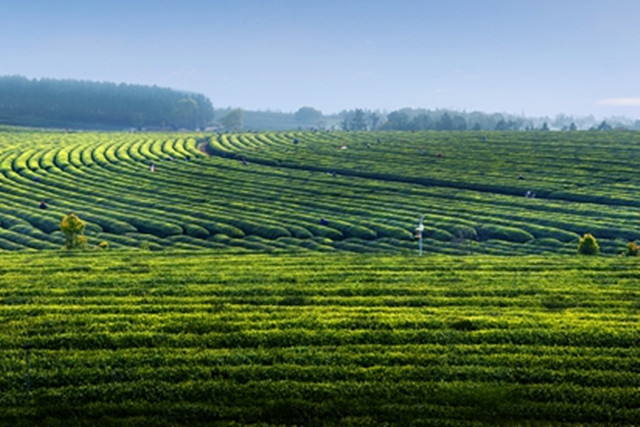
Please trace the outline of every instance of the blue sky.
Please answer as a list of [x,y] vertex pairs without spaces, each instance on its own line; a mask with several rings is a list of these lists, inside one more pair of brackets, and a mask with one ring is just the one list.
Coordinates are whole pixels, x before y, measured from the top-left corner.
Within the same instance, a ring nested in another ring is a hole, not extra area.
[[391,111],[402,107],[447,108],[470,111],[501,112],[531,116],[568,115],[606,117],[621,115],[640,120],[640,0],[293,0],[108,0],[0,0],[3,21],[0,27],[0,75],[21,75],[31,78],[64,78],[157,85],[206,94],[217,108],[232,107],[293,112],[302,106],[313,106],[328,114],[353,107]]

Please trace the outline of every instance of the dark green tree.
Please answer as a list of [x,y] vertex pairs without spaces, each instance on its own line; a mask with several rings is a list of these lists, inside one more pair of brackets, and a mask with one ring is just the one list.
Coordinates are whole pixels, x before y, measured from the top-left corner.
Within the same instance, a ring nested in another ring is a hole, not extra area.
[[221,120],[222,125],[226,131],[237,131],[243,128],[243,124],[244,112],[241,108],[236,108],[227,113]]
[[598,125],[597,130],[601,131],[605,131],[612,130],[612,126],[607,123],[606,121],[603,121]]
[[364,111],[361,109],[356,109],[353,115],[350,120],[350,130],[354,130],[356,131],[363,130],[367,130],[367,125]]
[[322,120],[323,116],[322,112],[312,107],[301,107],[295,112],[294,116],[297,122],[302,123],[300,124],[314,125],[318,124],[319,121]]
[[452,130],[453,126],[453,123],[451,117],[448,113],[445,112],[440,118],[436,124],[436,129],[439,130]]
[[387,121],[383,127],[387,129],[394,130],[406,130],[409,128],[409,124],[410,120],[409,116],[406,112],[402,111],[393,111],[387,115]]

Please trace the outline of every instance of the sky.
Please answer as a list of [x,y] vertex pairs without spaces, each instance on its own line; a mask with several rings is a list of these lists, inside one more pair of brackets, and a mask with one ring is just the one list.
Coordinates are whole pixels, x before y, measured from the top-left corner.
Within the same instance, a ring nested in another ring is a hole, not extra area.
[[640,118],[640,0],[125,0],[0,0],[0,75],[19,75],[31,78],[73,79],[163,86],[207,95],[215,107],[290,112],[309,105],[327,114],[357,108],[390,112],[404,107],[505,113],[535,117],[564,115]]

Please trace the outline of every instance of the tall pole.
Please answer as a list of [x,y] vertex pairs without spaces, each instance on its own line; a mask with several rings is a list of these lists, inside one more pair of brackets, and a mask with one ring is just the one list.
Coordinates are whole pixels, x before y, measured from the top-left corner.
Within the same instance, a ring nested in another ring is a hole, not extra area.
[[419,256],[422,256],[423,250],[423,232],[424,228],[423,223],[423,216],[420,217],[420,218],[418,227],[416,228],[417,236],[419,240]]

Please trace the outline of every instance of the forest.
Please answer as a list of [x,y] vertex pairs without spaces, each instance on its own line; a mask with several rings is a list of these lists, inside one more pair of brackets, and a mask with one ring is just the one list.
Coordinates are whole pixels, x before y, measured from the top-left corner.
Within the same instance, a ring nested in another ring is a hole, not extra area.
[[84,81],[79,80],[31,79],[20,76],[0,76],[0,123],[15,125],[45,127],[105,129],[202,129],[213,121],[213,108],[210,100],[202,94],[178,91],[172,89],[155,86]]

